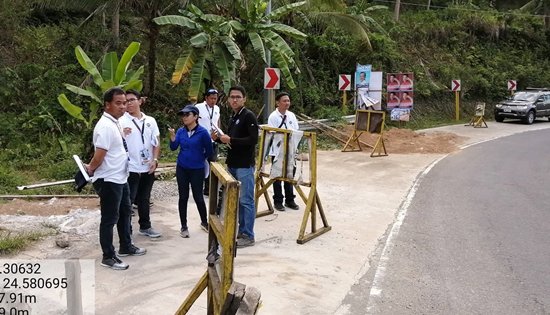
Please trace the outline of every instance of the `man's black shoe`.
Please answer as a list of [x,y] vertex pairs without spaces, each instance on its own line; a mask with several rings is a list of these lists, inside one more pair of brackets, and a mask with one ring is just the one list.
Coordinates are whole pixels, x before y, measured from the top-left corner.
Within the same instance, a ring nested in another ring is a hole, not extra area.
[[285,211],[285,208],[281,202],[275,202],[274,204],[274,208],[279,211]]
[[289,202],[286,202],[285,205],[287,207],[294,210],[299,210],[299,206],[293,201]]

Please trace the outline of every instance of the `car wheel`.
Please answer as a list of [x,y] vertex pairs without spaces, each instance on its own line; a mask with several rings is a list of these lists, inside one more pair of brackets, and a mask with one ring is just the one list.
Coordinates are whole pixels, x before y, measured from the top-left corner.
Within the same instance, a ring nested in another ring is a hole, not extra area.
[[534,122],[535,118],[535,112],[532,110],[528,112],[527,116],[524,121],[525,123],[530,125],[531,124]]
[[[504,121],[504,117],[497,115],[495,117],[495,121],[498,122],[502,122]],[[549,118],[550,120],[550,117]]]

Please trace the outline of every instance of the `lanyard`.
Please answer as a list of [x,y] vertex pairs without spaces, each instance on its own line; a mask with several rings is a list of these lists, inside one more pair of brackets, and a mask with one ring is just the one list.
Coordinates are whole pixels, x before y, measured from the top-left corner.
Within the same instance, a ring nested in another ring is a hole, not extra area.
[[285,121],[286,121],[286,117],[288,116],[284,115],[281,117],[283,118],[279,126],[277,127],[280,128],[284,125],[285,129],[289,129],[288,128]]
[[213,117],[215,108],[213,107],[212,106],[212,111],[210,112],[208,108],[209,106],[210,105],[206,104],[206,108],[209,115],[210,120],[211,130],[213,129]]
[[144,131],[145,123],[145,119],[144,119],[142,124],[142,128],[139,127],[137,123],[136,123],[134,119],[132,119],[132,121],[139,131],[140,131],[142,143],[142,144],[146,143],[144,141]]
[[[117,127],[123,143],[124,148],[127,154],[128,154],[128,147],[126,142],[123,136],[123,132],[121,127],[117,120],[109,116],[104,113],[103,116],[105,117],[114,123]],[[128,158],[129,160],[129,157]]]

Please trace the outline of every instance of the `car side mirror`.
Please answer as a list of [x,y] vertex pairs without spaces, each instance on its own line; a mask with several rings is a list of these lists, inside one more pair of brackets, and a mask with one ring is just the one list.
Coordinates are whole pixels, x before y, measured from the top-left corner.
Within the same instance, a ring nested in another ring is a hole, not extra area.
[[543,97],[539,97],[541,98],[538,98],[536,102],[539,103],[540,103],[544,102],[544,98]]

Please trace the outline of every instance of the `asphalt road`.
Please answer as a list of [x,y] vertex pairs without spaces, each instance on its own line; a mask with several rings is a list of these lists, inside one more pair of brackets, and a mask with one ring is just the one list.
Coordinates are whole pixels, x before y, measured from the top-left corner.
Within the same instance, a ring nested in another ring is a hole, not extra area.
[[347,298],[351,314],[550,314],[550,130],[542,130],[524,133],[479,144],[458,152],[440,161],[423,178],[410,202],[400,228],[391,241],[372,258],[372,267],[354,287]]

